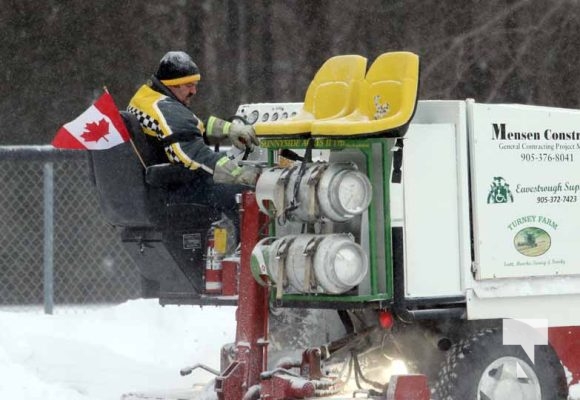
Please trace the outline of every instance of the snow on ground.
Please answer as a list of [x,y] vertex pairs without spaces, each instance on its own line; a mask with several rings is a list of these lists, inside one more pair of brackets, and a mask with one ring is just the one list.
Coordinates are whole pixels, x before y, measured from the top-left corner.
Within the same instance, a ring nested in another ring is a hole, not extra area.
[[136,300],[117,306],[94,308],[78,313],[57,313],[51,316],[35,312],[14,312],[0,311],[0,400],[119,400],[122,394],[129,392],[171,388],[184,389],[210,381],[212,376],[200,370],[189,376],[181,377],[178,371],[183,367],[203,362],[215,369],[219,369],[220,346],[235,339],[235,308],[160,306],[156,300]]
[[[183,367],[202,362],[218,370],[221,345],[235,340],[235,307],[212,307],[160,306],[156,300],[136,300],[117,306],[85,309],[81,312],[58,312],[51,316],[36,312],[0,311],[0,400],[119,400],[124,393],[170,389],[187,390],[196,385],[202,387],[211,381],[211,375],[198,369],[191,376],[181,377],[178,371]],[[198,400],[215,398],[210,386],[199,392]],[[575,385],[571,391],[571,399],[580,399],[580,385]]]

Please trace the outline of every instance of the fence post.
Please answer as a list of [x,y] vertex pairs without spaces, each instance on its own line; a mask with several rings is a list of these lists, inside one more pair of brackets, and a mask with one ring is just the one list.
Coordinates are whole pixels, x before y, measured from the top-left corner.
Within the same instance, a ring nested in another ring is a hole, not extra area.
[[45,162],[43,169],[43,192],[44,228],[43,265],[44,303],[44,312],[47,314],[52,314],[54,305],[54,267],[53,263],[54,247],[54,183],[53,162]]

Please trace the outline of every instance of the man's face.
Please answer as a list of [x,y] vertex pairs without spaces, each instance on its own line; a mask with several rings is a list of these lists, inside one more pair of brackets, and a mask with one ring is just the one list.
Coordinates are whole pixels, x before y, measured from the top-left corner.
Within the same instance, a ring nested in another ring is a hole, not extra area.
[[192,83],[184,84],[183,85],[171,86],[169,88],[174,95],[175,95],[177,99],[189,107],[192,98],[197,92],[197,82]]

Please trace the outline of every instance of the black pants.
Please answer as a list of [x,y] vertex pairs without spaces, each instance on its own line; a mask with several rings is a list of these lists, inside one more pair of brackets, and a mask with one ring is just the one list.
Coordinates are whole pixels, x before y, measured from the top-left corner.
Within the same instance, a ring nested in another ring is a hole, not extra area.
[[252,189],[248,186],[236,184],[219,184],[214,182],[211,175],[204,172],[200,171],[198,176],[192,181],[178,189],[175,194],[181,198],[186,198],[192,202],[206,205],[224,213],[228,218],[232,220],[236,228],[238,241],[239,241],[240,224],[239,211],[239,207],[235,200],[236,194]]

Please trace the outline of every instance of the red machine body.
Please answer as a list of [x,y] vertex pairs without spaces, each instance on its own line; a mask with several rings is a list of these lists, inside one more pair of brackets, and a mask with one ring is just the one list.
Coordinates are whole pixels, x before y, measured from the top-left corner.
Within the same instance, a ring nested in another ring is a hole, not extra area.
[[250,270],[250,260],[252,249],[259,239],[259,228],[266,222],[266,216],[260,214],[253,192],[246,192],[242,194],[241,213],[241,262],[239,280],[239,303],[236,314],[237,322],[235,349],[235,359],[216,380],[215,387],[219,400],[241,400],[251,387],[259,383],[260,373],[266,369],[267,355],[268,309],[268,296],[267,289],[261,286],[254,280]]
[[[268,321],[269,309],[268,288],[259,284],[254,278],[250,270],[251,254],[255,244],[260,240],[259,233],[268,221],[259,211],[254,192],[246,192],[242,194],[241,211],[241,261],[239,279],[239,302],[236,314],[237,322],[235,350],[235,358],[216,380],[215,389],[219,400],[264,399],[272,400],[297,399],[320,397],[326,394],[334,394],[343,386],[343,382],[325,379],[321,370],[321,350],[317,348],[307,349],[303,352],[302,360],[298,364],[282,365],[272,371],[267,371]],[[429,391],[426,377],[422,375],[394,376],[386,391],[378,397],[387,400],[429,400]],[[230,275],[229,270],[237,268],[236,262],[226,262],[224,271],[228,270],[226,276]],[[287,372],[292,368],[297,368],[300,372],[300,377]],[[231,292],[232,281],[222,286],[227,292]]]

